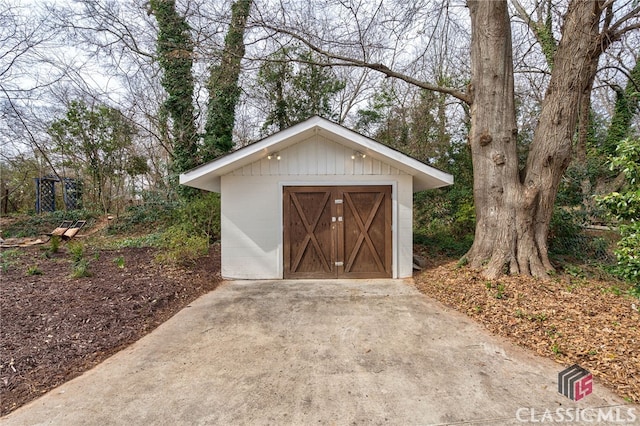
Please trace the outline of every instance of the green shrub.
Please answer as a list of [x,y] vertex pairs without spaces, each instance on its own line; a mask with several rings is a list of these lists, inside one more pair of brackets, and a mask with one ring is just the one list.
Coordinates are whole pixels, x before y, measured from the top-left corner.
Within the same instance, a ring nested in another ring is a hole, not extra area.
[[143,204],[129,206],[124,214],[111,223],[107,231],[110,234],[116,234],[129,233],[136,230],[146,230],[151,227],[155,229],[167,227],[171,224],[174,210],[180,206],[179,202],[166,199],[156,196],[146,196],[143,200]]
[[158,261],[165,263],[168,262],[183,265],[193,264],[199,258],[207,254],[209,247],[209,238],[205,235],[192,234],[183,227],[179,226],[173,226],[163,233],[161,246],[162,250],[157,256]]
[[57,235],[52,235],[50,241],[49,247],[48,249],[49,253],[56,253],[59,251],[59,247],[61,242],[61,237]]
[[161,234],[158,246],[163,250],[157,257],[159,261],[179,264],[183,265],[192,264],[199,258],[208,253],[209,244],[219,238],[220,232],[220,199],[218,194],[212,193],[204,193],[187,201],[182,201],[179,207],[173,210],[172,219],[173,225],[168,228]]
[[455,235],[461,237],[469,235],[474,235],[476,222],[475,211],[475,207],[472,201],[467,201],[460,205],[454,215],[454,220],[452,230]]
[[615,272],[621,277],[635,284],[635,293],[640,293],[640,224],[638,220],[640,213],[640,158],[640,139],[627,139],[617,144],[615,156],[610,159],[611,170],[624,173],[626,180],[625,186],[618,192],[614,192],[598,198],[599,205],[607,209],[611,217],[620,224],[620,234],[621,238],[615,251],[618,263]]
[[142,204],[129,207],[124,215],[119,218],[109,227],[108,232],[113,235],[130,233],[137,230],[147,230],[151,228],[163,232],[174,226],[180,227],[190,233],[207,235],[211,242],[217,241],[220,234],[220,198],[218,193],[202,193],[188,200],[172,200],[162,199],[156,196],[150,197]]
[[434,165],[442,170],[454,174],[455,184],[449,187],[426,191],[421,191],[414,194],[414,243],[428,246],[433,252],[456,257],[464,255],[472,245],[474,236],[476,219],[473,195],[471,153],[466,143],[452,143],[445,154]]
[[590,235],[585,231],[585,225],[588,221],[583,210],[574,210],[569,208],[556,206],[553,213],[550,226],[549,241],[549,254],[556,257],[560,256],[569,258],[574,261],[593,264],[594,263],[604,265],[614,263],[614,259],[610,249],[610,243],[602,237]]
[[11,249],[7,250],[0,251],[0,268],[3,272],[7,272],[10,268],[16,264],[17,260],[22,254],[18,249]]
[[77,262],[74,263],[72,271],[72,276],[73,278],[77,278],[90,277],[92,274],[89,269],[89,264],[87,260],[86,259],[82,259]]
[[469,249],[473,243],[474,233],[468,233],[459,235],[454,232],[451,225],[442,220],[433,220],[425,227],[419,228],[414,230],[414,243],[420,245],[426,246],[435,253],[443,254],[449,256],[463,256]]
[[173,213],[173,223],[192,233],[203,234],[209,237],[210,241],[212,242],[218,239],[220,235],[220,198],[218,193],[204,193],[199,196],[188,201],[183,201],[181,205]]
[[583,218],[580,212],[573,211],[565,208],[556,206],[551,219],[549,237],[549,250],[551,254],[560,255],[569,255],[581,258],[584,253],[583,247],[587,244],[585,235],[583,231]]
[[74,263],[78,263],[79,262],[83,259],[84,255],[85,248],[83,243],[79,242],[70,242],[67,247]]
[[123,269],[124,269],[125,265],[125,261],[123,256],[119,256],[115,258],[114,257],[113,261],[117,266],[118,268]]
[[620,230],[621,238],[615,251],[614,252],[618,261],[617,267],[615,269],[616,274],[632,283],[640,290],[640,222],[634,222],[629,225],[621,225]]
[[29,266],[27,270],[27,275],[41,275],[43,274],[42,270],[37,266],[39,265],[31,265],[33,266]]

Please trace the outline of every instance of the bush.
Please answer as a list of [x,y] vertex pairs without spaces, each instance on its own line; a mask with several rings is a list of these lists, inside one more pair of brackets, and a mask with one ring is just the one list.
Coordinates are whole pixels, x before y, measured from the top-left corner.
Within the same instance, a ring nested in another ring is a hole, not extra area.
[[173,223],[192,233],[205,234],[212,243],[220,237],[220,196],[216,193],[205,193],[188,201],[184,201],[179,207],[173,211]]
[[33,266],[29,266],[27,270],[27,275],[41,275],[43,274],[42,270],[37,266],[39,265],[31,265]]
[[50,243],[48,251],[53,254],[58,252],[61,241],[61,237],[58,235],[52,235],[50,241]]
[[628,139],[618,143],[615,156],[610,159],[611,169],[624,173],[626,180],[626,185],[618,192],[614,192],[598,199],[598,203],[609,211],[611,217],[620,224],[620,230],[621,238],[615,251],[618,262],[615,272],[621,277],[632,282],[636,287],[636,293],[640,293],[640,223],[637,218],[640,213],[640,188],[638,184],[640,180],[640,139]]
[[81,260],[75,263],[72,270],[72,276],[73,278],[77,278],[90,277],[92,274],[89,269],[89,264],[87,260],[85,259],[81,259]]
[[173,225],[161,234],[159,246],[164,250],[157,257],[159,261],[185,265],[192,264],[199,258],[208,253],[209,244],[219,238],[220,232],[220,199],[218,193],[205,193],[187,201],[183,201],[172,213],[172,219]]
[[613,256],[609,248],[610,243],[604,238],[590,235],[585,232],[585,224],[587,221],[583,210],[575,210],[565,207],[560,207],[556,206],[553,213],[550,226],[549,243],[549,254],[552,256],[567,256],[580,262],[612,264],[614,260]]
[[74,263],[78,263],[79,262],[83,259],[85,247],[84,246],[81,242],[70,242],[67,247]]
[[117,266],[118,268],[123,269],[125,268],[125,260],[123,256],[119,256],[115,258],[114,257],[113,261]]
[[157,257],[160,262],[166,262],[184,265],[194,264],[198,259],[208,253],[209,245],[209,239],[206,235],[189,233],[185,227],[177,225],[170,228],[162,234],[161,247],[163,249]]
[[473,202],[467,202],[460,205],[454,216],[453,228],[452,230],[455,235],[459,237],[473,236],[475,232],[476,219],[475,214],[475,208]]
[[463,256],[469,249],[473,242],[474,236],[473,232],[460,235],[456,235],[452,230],[452,226],[444,220],[432,220],[428,226],[419,228],[414,230],[414,243],[425,246],[435,253],[456,257]]
[[139,205],[133,205],[128,207],[125,213],[110,225],[108,229],[109,234],[129,233],[136,230],[146,230],[150,228],[156,229],[169,226],[171,224],[174,211],[179,207],[179,202],[167,200],[154,199]]
[[629,281],[634,284],[640,292],[640,222],[634,222],[629,225],[624,225],[620,227],[621,238],[618,244],[617,248],[614,252],[617,258],[618,262],[617,266],[614,271],[618,275],[622,278]]
[[218,193],[203,193],[191,199],[175,201],[153,197],[149,198],[144,204],[131,206],[127,209],[126,213],[110,226],[108,232],[112,234],[130,233],[137,230],[149,231],[150,227],[154,230],[163,232],[173,227],[179,227],[192,234],[205,234],[212,243],[220,237],[220,198]]
[[6,250],[0,251],[0,269],[2,272],[6,272],[16,264],[18,259],[22,254],[18,249],[10,249]]

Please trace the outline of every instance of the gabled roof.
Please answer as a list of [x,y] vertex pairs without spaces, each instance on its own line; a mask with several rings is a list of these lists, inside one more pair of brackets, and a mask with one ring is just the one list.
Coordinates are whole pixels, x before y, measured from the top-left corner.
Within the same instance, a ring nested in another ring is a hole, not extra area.
[[413,190],[417,191],[441,187],[453,184],[453,176],[425,164],[411,157],[369,138],[326,119],[316,116],[307,120],[209,162],[180,175],[180,184],[215,192],[220,192],[220,177],[242,167],[262,159],[270,153],[283,150],[291,146],[318,134],[347,147],[361,152],[371,157],[384,162],[408,174],[413,176]]

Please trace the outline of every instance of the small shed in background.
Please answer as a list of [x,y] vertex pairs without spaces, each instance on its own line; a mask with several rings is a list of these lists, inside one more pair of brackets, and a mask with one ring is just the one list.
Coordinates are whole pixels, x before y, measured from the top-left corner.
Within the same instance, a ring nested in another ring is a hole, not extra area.
[[221,270],[223,278],[236,279],[329,278],[404,278],[412,275],[413,242],[412,221],[414,192],[453,184],[452,176],[326,119],[314,117],[180,175],[180,184],[221,193]]

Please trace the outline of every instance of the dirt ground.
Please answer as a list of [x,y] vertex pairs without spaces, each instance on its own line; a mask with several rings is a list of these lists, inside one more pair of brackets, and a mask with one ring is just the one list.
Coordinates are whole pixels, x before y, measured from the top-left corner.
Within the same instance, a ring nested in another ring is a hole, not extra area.
[[519,345],[566,366],[578,364],[589,371],[620,396],[631,402],[640,403],[640,300],[625,293],[629,286],[624,283],[589,277],[587,273],[578,269],[559,275],[547,281],[523,277],[506,277],[492,281],[482,278],[479,273],[468,268],[457,266],[457,262],[449,259],[432,259],[422,272],[415,276],[416,285],[422,292],[471,317],[482,324],[494,334],[507,338]]
[[[149,332],[199,296],[215,288],[219,282],[219,248],[214,246],[207,257],[187,268],[162,265],[154,260],[157,252],[150,248],[89,251],[83,255],[89,264],[90,277],[72,278],[73,261],[67,245],[62,245],[59,253],[47,254],[45,244],[29,247],[2,249],[0,263],[0,412],[4,415],[66,381],[79,375]],[[467,268],[459,268],[449,259],[432,259],[422,272],[415,275],[416,286],[424,293],[470,316],[493,332],[543,356],[549,357],[564,365],[579,364],[628,401],[640,402],[640,300],[625,295],[622,284],[584,277],[579,271],[558,276],[551,281],[507,277],[489,282]]]
[[129,248],[114,250],[87,251],[82,257],[88,262],[89,277],[72,278],[73,262],[69,248],[63,244],[58,252],[52,254],[45,251],[48,245],[5,249],[1,250],[0,303],[0,413],[4,415],[66,381],[79,375],[149,332],[201,295],[213,290],[219,283],[219,250],[215,245],[207,256],[188,269],[164,265],[155,262],[156,250],[149,248]]

